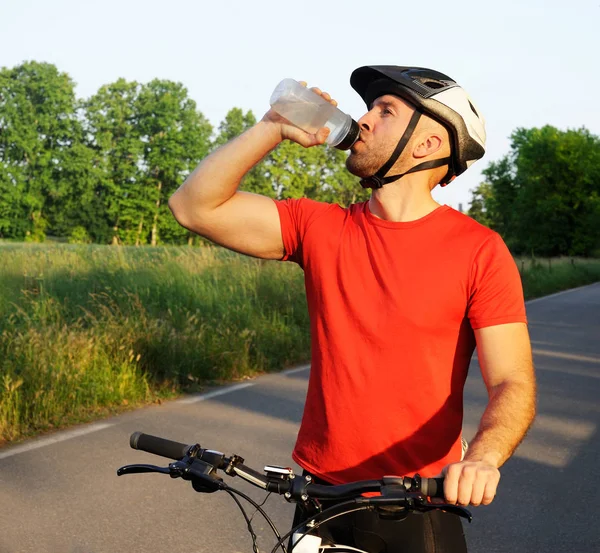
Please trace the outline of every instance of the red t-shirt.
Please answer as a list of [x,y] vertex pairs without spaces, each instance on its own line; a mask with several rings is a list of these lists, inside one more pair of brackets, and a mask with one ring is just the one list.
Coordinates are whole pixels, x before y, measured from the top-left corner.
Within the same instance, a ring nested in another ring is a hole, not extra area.
[[446,464],[460,460],[464,381],[475,345],[473,329],[507,323],[527,322],[519,272],[511,255],[499,234],[445,205],[418,220],[404,223],[385,221],[372,215],[366,202],[345,209],[337,205],[302,199],[277,201],[286,259],[297,262],[304,270],[312,340],[311,370],[304,414],[292,458],[302,467],[332,484],[392,475],[411,475],[417,472],[426,477],[438,475]]

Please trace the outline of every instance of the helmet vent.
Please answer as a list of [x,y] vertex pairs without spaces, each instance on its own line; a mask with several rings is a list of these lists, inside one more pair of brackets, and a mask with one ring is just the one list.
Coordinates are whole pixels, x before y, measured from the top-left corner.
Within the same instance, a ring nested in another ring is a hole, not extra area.
[[479,118],[480,117],[478,113],[473,104],[469,100],[469,105],[474,114]]
[[413,77],[413,82],[417,81],[416,82],[429,90],[445,88],[447,85],[442,81],[434,80],[430,77]]

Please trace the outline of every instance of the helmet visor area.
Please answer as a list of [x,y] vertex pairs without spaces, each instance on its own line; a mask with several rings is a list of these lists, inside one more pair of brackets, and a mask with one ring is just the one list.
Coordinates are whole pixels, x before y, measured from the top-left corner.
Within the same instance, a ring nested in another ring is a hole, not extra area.
[[366,92],[374,82],[382,80],[391,82],[407,89],[424,99],[428,98],[444,90],[457,86],[456,82],[445,74],[430,69],[415,67],[383,66],[365,66],[355,70],[352,74],[350,81],[351,85],[366,102]]

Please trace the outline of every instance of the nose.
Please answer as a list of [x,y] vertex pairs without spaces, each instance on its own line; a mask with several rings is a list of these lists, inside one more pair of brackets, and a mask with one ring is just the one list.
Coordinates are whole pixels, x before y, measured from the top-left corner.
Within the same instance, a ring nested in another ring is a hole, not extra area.
[[358,124],[361,130],[361,131],[365,131],[369,132],[372,131],[374,122],[373,123],[373,118],[372,109],[366,113],[358,120]]

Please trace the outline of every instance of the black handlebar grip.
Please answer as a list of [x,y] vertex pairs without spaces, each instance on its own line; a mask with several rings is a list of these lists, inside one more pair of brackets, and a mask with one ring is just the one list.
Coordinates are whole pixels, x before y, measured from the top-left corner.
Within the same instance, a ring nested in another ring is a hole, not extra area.
[[444,477],[438,478],[423,478],[421,484],[421,490],[423,494],[429,497],[444,498]]
[[130,438],[130,444],[131,448],[144,451],[175,460],[181,460],[187,453],[190,446],[185,444],[180,443],[135,431]]

